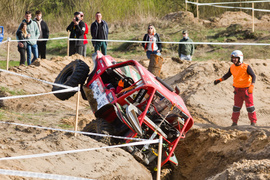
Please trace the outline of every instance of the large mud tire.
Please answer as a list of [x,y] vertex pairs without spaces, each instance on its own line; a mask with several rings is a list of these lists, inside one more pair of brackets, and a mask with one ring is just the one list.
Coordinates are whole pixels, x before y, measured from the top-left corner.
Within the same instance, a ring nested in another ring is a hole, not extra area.
[[[80,84],[84,84],[85,81],[88,76],[89,71],[89,67],[84,61],[77,59],[66,66],[60,73],[57,77],[55,81],[55,83],[61,84],[69,86],[74,87],[78,86]],[[64,93],[60,93],[54,94],[58,99],[62,100],[66,100],[73,96],[77,92],[68,92]],[[53,86],[52,91],[61,90],[66,88],[55,86]]]
[[[100,134],[111,135],[113,134],[113,126],[105,120],[101,118],[98,118],[96,122],[96,132]],[[113,144],[112,139],[113,138],[109,137],[105,136],[106,137],[97,136],[96,139],[97,140],[103,143],[108,145],[112,145]]]
[[[97,124],[97,120],[95,119],[92,120],[92,121],[87,124],[86,125],[83,129],[82,131],[85,132],[98,133],[96,131],[97,127],[96,129]],[[85,135],[90,137],[92,137],[90,138],[96,139],[97,136],[89,135]]]

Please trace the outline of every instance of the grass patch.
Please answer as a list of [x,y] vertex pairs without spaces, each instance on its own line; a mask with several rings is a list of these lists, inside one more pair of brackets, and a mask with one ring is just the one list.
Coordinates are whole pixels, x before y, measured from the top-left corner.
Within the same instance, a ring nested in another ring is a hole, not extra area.
[[2,112],[0,112],[0,119],[1,121],[4,120],[5,114]]
[[[19,62],[17,61],[9,61],[9,69],[10,67],[19,66]],[[0,68],[2,69],[6,69],[6,61],[0,61]]]
[[60,124],[57,126],[63,129],[69,129],[73,128],[73,126],[68,124]]
[[[59,40],[51,40],[47,42],[47,53],[54,56],[63,56],[67,55],[67,39],[63,39]],[[60,33],[55,33],[50,35],[50,38],[63,37],[68,37],[68,33],[66,32],[58,32]]]
[[27,93],[23,90],[10,90],[9,88],[3,87],[1,85],[0,90],[0,91],[5,92],[7,92],[11,94],[12,95],[26,95]]

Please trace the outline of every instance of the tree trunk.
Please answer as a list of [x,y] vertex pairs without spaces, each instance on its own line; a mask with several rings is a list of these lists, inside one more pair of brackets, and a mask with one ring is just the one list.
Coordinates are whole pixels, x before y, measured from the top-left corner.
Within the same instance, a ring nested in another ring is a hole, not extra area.
[[159,78],[160,74],[163,61],[163,58],[160,56],[153,54],[151,54],[150,59],[150,60],[148,68],[149,71],[156,76],[158,76]]

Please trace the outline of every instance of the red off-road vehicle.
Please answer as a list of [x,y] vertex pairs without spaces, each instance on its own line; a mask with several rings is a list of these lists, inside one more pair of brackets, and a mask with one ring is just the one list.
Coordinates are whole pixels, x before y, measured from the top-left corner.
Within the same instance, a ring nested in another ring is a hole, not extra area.
[[[77,60],[72,62],[65,67],[57,77],[55,82],[58,83],[75,87],[79,84],[83,85],[81,91],[84,99],[87,99],[96,117],[96,132],[127,137],[133,137],[145,139],[158,139],[158,135],[163,137],[163,153],[162,166],[169,161],[177,166],[178,163],[174,151],[180,139],[185,137],[185,135],[192,126],[194,122],[176,88],[176,92],[163,81],[152,74],[145,68],[135,60],[130,60],[118,63],[110,56],[104,56],[99,51],[93,55],[94,68],[89,75],[89,67],[81,60]],[[146,165],[151,168],[156,166],[156,161],[158,144],[152,144],[126,148],[129,152]],[[56,94],[54,95],[62,100],[66,100],[75,94],[75,92]],[[54,86],[52,90],[58,90],[63,88]],[[106,138],[106,143],[113,143]],[[122,143],[128,142],[131,140],[123,140]]]

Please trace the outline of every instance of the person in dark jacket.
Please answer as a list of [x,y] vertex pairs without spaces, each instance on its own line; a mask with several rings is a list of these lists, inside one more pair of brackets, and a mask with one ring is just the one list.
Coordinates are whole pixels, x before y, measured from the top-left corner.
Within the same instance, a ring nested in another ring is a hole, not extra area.
[[[92,39],[99,39],[107,40],[108,38],[109,29],[107,24],[103,19],[102,21],[102,16],[100,12],[97,12],[95,18],[96,16],[96,20],[91,24],[91,33]],[[106,55],[107,53],[107,42],[105,41],[94,41],[92,40],[92,43],[95,49],[95,52],[101,49],[102,54]]]
[[[48,39],[49,37],[49,29],[46,23],[42,18],[42,12],[38,10],[37,12],[36,10],[36,18],[34,20],[37,24],[39,28],[40,34],[39,39]],[[46,59],[46,45],[47,41],[46,40],[44,41],[37,41],[38,48],[38,52],[39,56],[43,59]]]
[[[25,52],[27,48],[27,42],[25,41],[19,41],[18,46],[18,50],[20,54],[20,65],[25,64],[26,57],[25,56]],[[16,33],[16,35],[18,39],[19,40],[23,40],[27,39],[29,35],[27,33],[27,25],[24,21],[20,26]]]
[[150,59],[150,56],[151,54],[155,54],[161,56],[162,46],[161,41],[159,36],[160,35],[156,33],[156,30],[154,26],[149,24],[147,34],[144,35],[143,41],[150,41],[150,43],[142,43],[142,45],[146,53],[148,59]]
[[67,29],[65,30],[70,31],[70,38],[74,38],[79,40],[70,40],[69,43],[69,56],[73,55],[73,54],[77,53],[81,55],[83,55],[83,44],[85,29],[85,24],[81,19],[81,17],[80,12],[76,12],[75,11],[73,20],[67,28]]
[[193,42],[191,38],[188,37],[188,32],[187,30],[183,30],[182,35],[183,35],[183,39],[180,40],[180,42],[190,42],[186,44],[179,44],[179,46],[178,53],[181,60],[185,60],[192,61],[192,57],[194,53],[194,44],[189,44],[192,42]]

